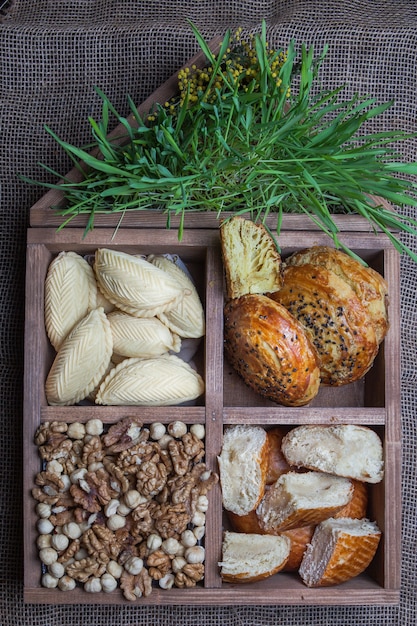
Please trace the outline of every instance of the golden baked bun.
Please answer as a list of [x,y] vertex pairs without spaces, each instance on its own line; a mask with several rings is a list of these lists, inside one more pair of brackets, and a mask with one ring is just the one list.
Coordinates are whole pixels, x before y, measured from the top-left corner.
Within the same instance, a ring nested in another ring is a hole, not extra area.
[[377,271],[342,251],[328,246],[315,246],[295,253],[285,260],[286,265],[297,265],[311,264],[324,267],[332,271],[349,284],[364,305],[367,309],[373,323],[378,343],[384,339],[388,329],[388,315],[387,311],[388,301],[388,286],[386,281]]
[[296,427],[289,431],[282,440],[282,452],[290,465],[333,474],[369,483],[379,483],[383,477],[383,451],[381,439],[370,427],[347,424],[339,424],[337,425],[304,425]]
[[255,582],[269,577],[282,570],[288,558],[290,550],[290,540],[284,536],[279,536],[237,533],[226,531],[224,535],[222,549],[222,560],[219,564],[221,578],[226,582],[238,583]]
[[279,289],[281,285],[281,257],[276,247],[274,240],[265,227],[261,223],[256,224],[252,221],[239,216],[235,216],[222,222],[220,229],[220,237],[224,270],[225,270],[226,288],[228,299],[237,298],[245,294],[273,292]]
[[324,521],[316,527],[313,537],[305,552],[299,569],[299,573],[304,583],[309,587],[318,587],[335,585],[346,581],[362,573],[373,559],[381,537],[381,532],[375,523],[365,519],[360,520],[347,518],[336,519],[331,518]]
[[265,431],[261,426],[238,425],[227,428],[224,433],[222,449],[218,458],[220,482],[222,491],[223,505],[225,510],[240,515],[245,515],[255,509],[264,494],[269,450],[269,442]]
[[231,526],[235,532],[251,534],[276,534],[274,533],[267,533],[261,528],[259,524],[259,520],[255,509],[244,515],[238,515],[229,511],[227,513],[228,520],[230,521]]
[[361,481],[355,480],[351,480],[353,487],[353,494],[351,500],[346,506],[333,516],[335,518],[345,518],[361,519],[366,517],[368,501],[368,484]]
[[325,267],[306,263],[299,266],[287,266],[283,273],[283,286],[279,291],[271,294],[272,298],[288,309],[304,328],[318,355],[321,380],[323,384],[338,386],[353,382],[364,376],[372,365],[378,350],[378,343],[369,312],[347,282]]
[[316,353],[303,327],[285,307],[267,296],[251,294],[230,301],[225,305],[224,326],[224,336],[226,357],[248,386],[267,399],[286,406],[301,406],[307,404],[317,395],[320,384],[320,376]]
[[267,431],[267,435],[269,442],[269,452],[266,484],[269,485],[274,484],[281,474],[288,472],[291,468],[282,452],[281,446],[283,438],[288,431],[288,429],[281,427],[276,427]]
[[282,571],[297,571],[299,568],[308,545],[311,541],[316,525],[309,525],[281,532],[283,536],[287,536],[291,542],[290,553],[287,561]]
[[276,533],[291,529],[318,523],[327,518],[332,516],[346,505],[351,500],[353,493],[353,487],[349,479],[313,471],[304,473],[291,472],[281,475],[275,484],[269,487],[256,510],[260,527],[267,533],[272,532]]

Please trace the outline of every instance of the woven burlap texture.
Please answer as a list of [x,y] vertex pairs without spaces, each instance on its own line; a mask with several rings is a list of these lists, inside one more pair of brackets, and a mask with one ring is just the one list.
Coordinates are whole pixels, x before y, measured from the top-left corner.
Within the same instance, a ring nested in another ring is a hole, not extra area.
[[[186,19],[192,19],[207,38],[224,32],[226,28],[258,29],[262,18],[267,21],[270,44],[285,46],[290,39],[314,45],[318,52],[328,43],[329,49],[322,77],[325,87],[346,84],[347,93],[371,94],[382,102],[395,98],[395,104],[378,124],[415,131],[417,103],[417,6],[413,3],[383,0],[373,2],[301,0],[227,0],[140,1],[136,0],[16,0],[0,4],[0,137],[1,275],[0,308],[1,313],[2,451],[0,458],[1,503],[0,624],[4,626],[38,626],[189,625],[210,626],[217,624],[264,626],[271,624],[317,626],[375,625],[410,626],[417,623],[416,600],[417,490],[415,477],[416,407],[416,267],[407,257],[401,260],[401,324],[403,467],[402,589],[400,606],[304,607],[260,606],[207,607],[69,606],[24,605],[22,598],[23,583],[22,522],[22,405],[25,253],[25,241],[30,207],[45,191],[41,188],[24,183],[17,175],[22,174],[38,180],[54,180],[39,165],[39,161],[62,173],[70,170],[70,163],[46,133],[44,123],[69,142],[80,145],[90,141],[88,115],[99,116],[100,104],[93,88],[98,84],[120,112],[127,111],[126,93],[139,103],[195,53],[197,46]],[[417,140],[402,145],[404,158],[417,161]],[[409,245],[415,250],[417,241],[409,240]]]

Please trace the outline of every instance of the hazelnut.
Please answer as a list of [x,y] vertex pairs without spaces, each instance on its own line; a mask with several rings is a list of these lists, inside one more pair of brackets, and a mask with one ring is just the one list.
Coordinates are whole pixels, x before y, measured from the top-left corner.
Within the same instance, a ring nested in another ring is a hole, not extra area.
[[63,564],[57,561],[48,566],[48,572],[53,576],[59,579],[65,574],[65,568]]
[[85,430],[88,435],[97,436],[101,435],[102,434],[104,429],[103,422],[99,419],[95,418],[97,419],[91,419],[86,422],[85,426]]
[[51,547],[52,541],[52,535],[50,534],[42,534],[38,535],[36,543],[39,550],[43,549],[44,548]]
[[124,502],[120,502],[117,508],[117,513],[120,515],[125,517],[126,516],[130,513],[132,509],[125,504]]
[[193,564],[199,563],[203,563],[205,558],[205,549],[201,546],[197,545],[186,549],[184,556],[188,563]]
[[59,552],[64,550],[68,547],[69,543],[69,539],[68,536],[62,533],[57,533],[59,534],[53,534],[51,540],[51,546],[57,550]]
[[149,535],[146,542],[147,548],[152,552],[156,551],[157,550],[161,547],[162,542],[162,538],[158,535],[154,533],[150,535]]
[[89,593],[96,593],[101,591],[102,590],[102,586],[100,578],[94,577],[91,578],[85,582],[84,586],[84,590]]
[[65,535],[71,539],[76,539],[80,538],[82,534],[82,530],[80,527],[80,525],[75,522],[70,522],[68,523],[63,525],[62,527],[62,531]]
[[185,530],[181,535],[181,541],[182,545],[186,547],[190,547],[196,545],[197,541],[197,540],[192,530]]
[[187,425],[183,422],[178,420],[169,424],[167,428],[168,432],[168,434],[175,438],[179,438],[186,434],[187,432]]
[[76,585],[76,581],[72,578],[67,575],[63,575],[58,581],[58,586],[61,591],[70,591],[74,589]]
[[197,500],[196,506],[196,510],[201,512],[203,513],[207,512],[209,504],[209,503],[208,499],[206,495],[200,495]]
[[206,518],[205,513],[197,509],[191,519],[191,523],[196,526],[201,526],[205,525],[205,520]]
[[58,461],[54,459],[54,460],[48,462],[46,466],[46,471],[57,475],[61,475],[63,472],[63,468],[62,464]]
[[159,585],[161,589],[171,589],[173,586],[175,581],[175,577],[172,573],[168,573],[159,580]]
[[39,502],[36,506],[36,511],[38,516],[43,519],[46,519],[50,517],[52,511],[51,506],[45,503]]
[[50,547],[42,548],[39,552],[39,557],[42,562],[46,565],[50,565],[56,561],[57,561],[58,557],[58,553],[57,552],[54,548]]
[[114,560],[110,560],[107,565],[106,568],[107,572],[112,576],[117,579],[122,575],[123,571],[123,566],[118,563],[118,562]]
[[203,440],[205,436],[205,428],[203,424],[192,424],[190,427],[190,432],[196,437],[201,440]]
[[193,533],[198,541],[199,541],[204,537],[205,533],[205,526],[195,526],[193,530]]
[[39,519],[37,523],[37,529],[39,533],[39,534],[43,535],[44,534],[50,534],[54,529],[54,527],[52,523],[47,519]]
[[165,426],[162,423],[156,422],[150,425],[150,436],[153,440],[157,441],[161,439],[165,434],[166,430]]
[[117,587],[117,581],[111,574],[107,573],[106,573],[101,576],[101,582],[102,590],[107,593],[114,591]]
[[126,524],[126,518],[116,513],[111,515],[110,515],[107,521],[107,527],[111,530],[117,530],[124,527]]
[[176,556],[172,561],[172,572],[177,573],[183,569],[183,568],[187,563],[187,562],[184,557],[180,556]]
[[168,447],[169,442],[173,440],[173,437],[167,433],[160,438],[158,442],[161,449],[162,450],[166,450]]
[[75,422],[68,425],[67,435],[72,439],[80,440],[84,438],[85,434],[85,425],[79,422]]
[[127,572],[133,575],[137,575],[138,574],[142,571],[143,567],[143,560],[140,558],[135,556],[131,556],[124,564],[124,566]]
[[171,555],[177,554],[180,550],[181,549],[181,545],[177,539],[173,538],[169,538],[165,540],[161,543],[161,548],[166,554]]
[[120,502],[118,499],[111,499],[106,505],[104,508],[104,512],[107,517],[109,517],[113,515],[117,512]]
[[42,586],[48,588],[56,588],[58,585],[59,579],[49,573],[45,573],[42,577],[41,582]]
[[144,497],[138,492],[140,491],[134,490],[133,489],[128,491],[124,494],[124,502],[129,508],[134,509],[144,502]]

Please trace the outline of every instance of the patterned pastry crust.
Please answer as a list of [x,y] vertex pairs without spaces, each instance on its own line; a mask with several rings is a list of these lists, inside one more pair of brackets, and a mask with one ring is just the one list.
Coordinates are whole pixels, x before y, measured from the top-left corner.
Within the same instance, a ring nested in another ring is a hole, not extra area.
[[113,350],[115,354],[127,357],[145,358],[150,357],[159,356],[171,350],[175,352],[179,352],[181,345],[181,340],[179,336],[171,332],[169,328],[161,321],[155,317],[145,318],[139,318],[128,314],[124,312],[116,310],[108,314],[113,336]]
[[327,246],[315,246],[295,253],[285,260],[285,265],[302,265],[306,263],[325,267],[347,282],[367,309],[373,323],[378,343],[383,340],[388,330],[388,285],[384,278],[374,269],[361,263],[343,251]]
[[323,384],[338,386],[353,382],[364,376],[371,367],[378,351],[378,342],[370,314],[350,285],[333,271],[321,266],[306,263],[299,266],[287,266],[283,272],[283,287],[277,292],[271,294],[271,298],[283,305],[302,325],[316,350],[319,360],[321,380]]
[[181,359],[174,355],[163,355],[159,357],[144,359],[132,358],[126,359],[116,366],[104,380],[96,396],[96,403],[104,405],[166,406],[179,404],[196,399],[204,393],[204,383],[202,377],[189,365]]
[[311,401],[318,393],[320,382],[320,375],[316,353],[302,325],[286,308],[267,296],[252,294],[228,301],[225,307],[224,326],[225,348],[227,358],[232,366],[236,369],[248,386],[267,399],[288,406],[302,406]]
[[96,251],[94,265],[98,286],[104,296],[119,309],[137,317],[152,317],[175,307],[184,296],[184,288],[170,275],[141,257],[110,249],[102,248]]
[[45,326],[48,337],[55,350],[58,350],[69,333],[78,322],[86,316],[88,312],[97,306],[97,285],[92,268],[86,260],[77,253],[62,251],[49,265],[45,282],[45,301],[44,306]]
[[375,523],[365,519],[360,520],[347,518],[336,519],[330,518],[316,527],[313,537],[305,552],[299,569],[299,573],[304,583],[310,587],[319,587],[340,584],[357,576],[365,570],[372,560],[378,547],[381,536],[381,532]]
[[173,332],[184,338],[201,338],[205,333],[205,319],[203,307],[200,298],[193,282],[181,268],[164,255],[149,255],[147,258],[148,261],[174,278],[184,288],[185,292],[184,298],[173,308],[168,311],[160,313],[158,316]]
[[98,308],[93,310],[75,326],[61,346],[55,358],[46,380],[45,389],[47,400],[50,405],[70,405],[75,404],[88,396],[98,384],[109,366],[113,347],[113,342],[110,324],[102,308]]

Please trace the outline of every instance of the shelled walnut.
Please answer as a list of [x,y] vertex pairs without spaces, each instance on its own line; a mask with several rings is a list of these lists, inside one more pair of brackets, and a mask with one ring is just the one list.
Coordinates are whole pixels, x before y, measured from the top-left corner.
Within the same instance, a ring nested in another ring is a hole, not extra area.
[[[133,601],[152,592],[153,584],[167,590],[172,587],[187,588],[204,579],[204,548],[200,544],[204,536],[205,516],[208,505],[207,493],[218,481],[218,476],[209,470],[204,462],[204,426],[198,429],[198,436],[184,423],[176,421],[174,427],[147,428],[135,418],[127,417],[106,428],[97,418],[85,424],[52,422],[45,422],[36,430],[35,439],[43,463],[41,471],[35,476],[32,494],[37,503],[39,537],[37,542],[42,568],[41,585],[68,591],[83,586],[88,593],[111,592],[118,587],[127,600]],[[161,430],[172,433],[166,447],[160,444]]]

